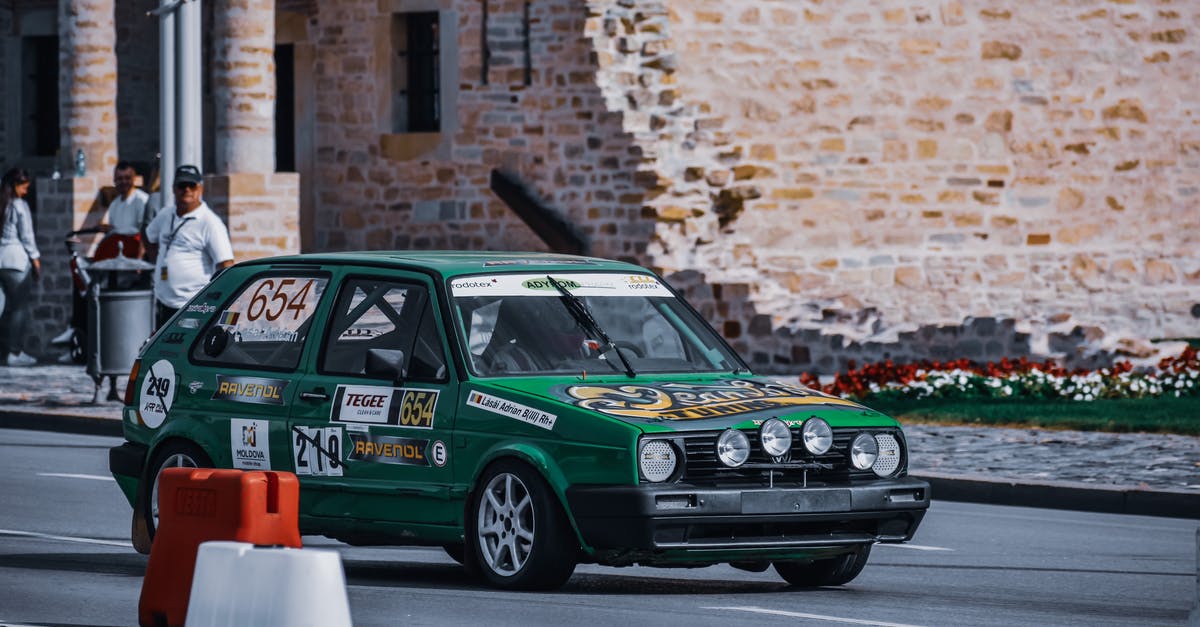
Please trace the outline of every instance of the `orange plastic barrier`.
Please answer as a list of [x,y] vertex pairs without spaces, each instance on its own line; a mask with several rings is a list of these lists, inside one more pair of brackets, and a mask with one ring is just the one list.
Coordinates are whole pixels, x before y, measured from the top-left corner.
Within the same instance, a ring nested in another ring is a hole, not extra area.
[[299,484],[295,475],[287,472],[181,468],[163,469],[159,482],[159,522],[144,578],[139,605],[139,624],[143,627],[180,626],[184,624],[198,549],[202,542],[217,540],[243,542],[261,546],[301,547],[298,519]]

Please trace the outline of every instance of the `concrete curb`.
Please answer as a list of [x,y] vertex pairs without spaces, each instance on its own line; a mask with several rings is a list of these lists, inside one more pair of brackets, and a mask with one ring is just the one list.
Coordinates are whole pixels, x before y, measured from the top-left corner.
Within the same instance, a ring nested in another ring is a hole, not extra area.
[[950,475],[915,472],[910,476],[930,482],[932,499],[1014,506],[1193,519],[1200,519],[1200,493],[1175,490],[1152,490],[1140,489],[1135,486],[1104,486],[1075,482],[1041,482],[1029,480],[998,479],[977,475]]
[[92,435],[121,437],[123,433],[122,421],[119,419],[80,415],[30,411],[24,410],[0,409],[0,428],[50,431]]
[[[1042,482],[1026,480],[997,479],[980,475],[948,475],[935,473],[915,472],[910,476],[930,482],[933,500],[957,501],[1000,505],[1193,519],[1200,519],[1200,492],[1139,489],[1135,487],[1107,487],[1075,482]],[[121,419],[21,410],[0,409],[0,428],[37,430],[119,437],[123,434]]]

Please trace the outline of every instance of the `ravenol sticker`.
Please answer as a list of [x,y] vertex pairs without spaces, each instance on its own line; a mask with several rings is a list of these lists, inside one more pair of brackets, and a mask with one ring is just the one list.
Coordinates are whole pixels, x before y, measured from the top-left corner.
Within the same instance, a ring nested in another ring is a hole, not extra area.
[[315,428],[295,426],[292,430],[293,458],[295,474],[307,476],[343,476],[344,464],[342,460],[343,442],[342,428],[338,427]]
[[557,416],[540,410],[473,390],[469,395],[467,405],[498,414],[507,416],[547,430],[553,429]]
[[271,470],[268,422],[263,420],[232,419],[230,425],[230,432],[233,467],[237,469],[260,470]]
[[138,407],[138,413],[143,423],[152,429],[160,426],[164,421],[175,397],[175,373],[172,363],[164,359],[160,359],[149,368],[142,384]]
[[715,381],[708,383],[686,383],[676,382],[629,385],[572,385],[555,392],[557,396],[580,407],[612,416],[667,420],[687,420],[730,416],[765,410],[774,410],[813,405],[835,405],[859,408],[854,402],[826,395],[804,387],[777,382],[732,379]]
[[431,389],[404,389],[376,386],[339,385],[331,407],[330,421],[387,425],[426,429],[432,429],[439,391]]
[[211,399],[216,400],[227,400],[246,403],[282,405],[284,391],[288,383],[287,380],[255,377],[216,375],[218,386]]
[[348,433],[353,446],[348,457],[351,460],[401,465],[430,466],[425,450],[429,444],[429,440],[370,434]]

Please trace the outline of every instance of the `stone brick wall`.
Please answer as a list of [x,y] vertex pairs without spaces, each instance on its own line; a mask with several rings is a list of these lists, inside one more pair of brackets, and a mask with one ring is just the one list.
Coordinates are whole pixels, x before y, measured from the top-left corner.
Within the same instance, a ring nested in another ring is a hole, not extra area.
[[487,39],[491,50],[486,85],[483,80],[482,17],[478,1],[440,2],[455,18],[441,24],[455,34],[458,51],[445,62],[457,62],[457,104],[449,130],[435,136],[390,133],[378,104],[390,94],[388,82],[376,80],[393,53],[374,33],[375,23],[388,17],[378,1],[321,4],[311,33],[316,49],[317,235],[318,249],[445,248],[544,250],[545,246],[488,188],[490,170],[500,167],[515,173],[549,205],[558,209],[585,234],[594,255],[643,259],[654,225],[642,217],[644,184],[635,176],[644,156],[621,126],[622,113],[610,110],[596,81],[595,51],[583,35],[588,18],[582,2],[537,2],[530,4],[530,84],[526,86],[522,1],[491,1]]
[[204,201],[225,221],[228,228],[236,262],[269,256],[299,253],[299,175],[295,173],[239,173],[205,177]]
[[986,358],[1012,351],[1061,355],[1077,363],[1113,354],[1148,354],[1137,338],[1200,336],[1200,208],[1200,160],[1194,6],[1132,2],[1047,2],[1028,5],[983,2],[801,3],[775,1],[672,3],[668,21],[647,19],[658,3],[600,2],[606,27],[594,38],[602,60],[598,79],[653,162],[644,164],[666,191],[646,202],[659,221],[647,261],[670,274],[700,268],[712,290],[716,324],[763,368],[829,367],[833,355],[920,357],[935,346],[953,346],[959,355]]
[[134,162],[147,179],[151,176],[159,146],[159,81],[158,42],[159,34],[158,17],[147,17],[146,12],[158,6],[157,0],[122,0],[115,3],[117,71],[119,86],[117,97],[117,111],[118,121],[117,138],[119,157]]

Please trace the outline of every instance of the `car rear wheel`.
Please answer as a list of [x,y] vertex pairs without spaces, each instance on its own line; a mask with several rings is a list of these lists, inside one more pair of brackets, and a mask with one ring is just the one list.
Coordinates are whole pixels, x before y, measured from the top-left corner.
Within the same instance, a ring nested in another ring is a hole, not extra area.
[[485,472],[474,496],[467,546],[470,553],[467,557],[487,583],[500,588],[526,590],[541,590],[557,588],[569,579],[576,566],[577,542],[556,498],[540,475],[529,467],[514,461],[504,460],[495,464]]
[[816,560],[778,561],[773,564],[777,572],[784,580],[794,586],[803,587],[834,586],[846,584],[858,576],[867,563],[871,550],[871,545],[867,544],[850,553],[833,558]]
[[147,531],[151,540],[155,535],[159,518],[159,478],[163,469],[173,467],[204,468],[212,467],[211,459],[197,446],[187,441],[176,441],[166,444],[155,456],[155,460],[148,475],[149,480],[142,482],[142,502],[147,505],[143,508]]

